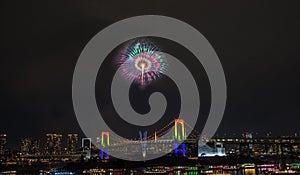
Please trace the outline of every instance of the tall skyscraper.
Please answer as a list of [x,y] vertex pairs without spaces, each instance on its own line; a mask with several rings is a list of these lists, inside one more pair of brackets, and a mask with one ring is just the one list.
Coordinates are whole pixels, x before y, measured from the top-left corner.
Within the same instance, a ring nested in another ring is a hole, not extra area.
[[32,154],[35,155],[39,155],[40,153],[40,140],[38,139],[27,138],[23,138],[22,140],[21,138],[20,145],[20,153],[24,155]]
[[20,153],[23,155],[27,155],[31,153],[32,138],[23,138],[22,140],[21,138],[20,145]]
[[0,159],[3,157],[5,157],[5,153],[7,142],[7,135],[5,134],[0,134]]
[[101,138],[100,137],[96,137],[96,147],[99,148],[101,147]]
[[31,154],[38,155],[40,154],[40,140],[39,139],[36,139],[32,140],[31,150],[30,148],[30,150]]
[[67,140],[67,152],[70,154],[76,153],[78,149],[78,134],[68,134],[67,137],[68,135]]
[[83,152],[87,153],[86,154],[86,158],[88,158],[88,160],[91,156],[91,151],[92,143],[91,138],[82,138],[82,146]]
[[54,134],[46,134],[46,139],[45,150],[45,154],[50,155],[58,155],[62,153],[62,136],[61,134],[57,134],[53,133]]

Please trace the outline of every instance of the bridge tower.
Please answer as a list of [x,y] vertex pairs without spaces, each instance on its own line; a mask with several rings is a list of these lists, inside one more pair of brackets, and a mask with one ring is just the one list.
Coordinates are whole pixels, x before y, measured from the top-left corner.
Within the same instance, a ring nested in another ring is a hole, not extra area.
[[174,122],[174,150],[175,156],[179,156],[179,154],[180,152],[183,157],[186,157],[186,147],[185,143],[178,144],[180,143],[177,143],[186,139],[184,123],[184,120],[182,119],[175,119]]
[[[178,141],[186,140],[185,139],[185,133],[184,120],[180,119],[175,119],[174,122],[175,123],[174,130],[174,139]],[[178,126],[181,126],[179,129]]]
[[174,152],[176,157],[178,157],[180,152],[181,156],[182,154],[182,157],[186,157],[186,145],[187,144],[183,143],[180,144],[175,141],[174,144]]
[[102,148],[100,150],[100,158],[103,159],[109,159],[109,149],[107,148],[110,144],[110,137],[109,132],[102,132],[101,137],[101,144]]
[[[110,145],[110,141],[109,132],[102,132],[101,139],[101,144],[103,147],[108,146]],[[106,135],[106,144],[105,142],[105,138],[104,140],[105,137]]]
[[146,150],[147,136],[147,132],[146,130],[143,134],[140,130],[139,133],[142,149],[142,155],[145,161],[146,154]]

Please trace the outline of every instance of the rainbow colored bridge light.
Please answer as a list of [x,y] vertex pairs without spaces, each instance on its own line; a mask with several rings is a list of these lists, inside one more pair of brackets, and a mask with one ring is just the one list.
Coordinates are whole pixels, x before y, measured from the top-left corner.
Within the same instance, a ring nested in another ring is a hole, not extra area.
[[[175,129],[174,134],[174,139],[180,141],[181,141],[186,139],[185,132],[184,124],[184,120],[180,119],[176,119],[174,120],[175,124],[174,129]],[[179,123],[181,126],[181,134],[178,130],[178,127]]]
[[166,65],[165,56],[159,50],[155,45],[145,40],[137,40],[126,46],[122,51],[118,59],[118,63],[120,64],[120,68],[123,76],[139,84],[144,85],[153,80],[159,77],[163,73],[164,73],[166,69]]

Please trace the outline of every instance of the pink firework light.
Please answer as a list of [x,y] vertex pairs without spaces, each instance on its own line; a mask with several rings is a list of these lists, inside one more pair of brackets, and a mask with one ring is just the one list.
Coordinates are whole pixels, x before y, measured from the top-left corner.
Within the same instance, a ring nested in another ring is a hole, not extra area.
[[128,79],[133,81],[141,85],[145,85],[152,81],[152,80],[157,79],[160,75],[166,71],[166,60],[164,55],[155,45],[148,41],[142,40],[138,40],[129,44],[121,50],[121,52],[117,58],[123,76]]

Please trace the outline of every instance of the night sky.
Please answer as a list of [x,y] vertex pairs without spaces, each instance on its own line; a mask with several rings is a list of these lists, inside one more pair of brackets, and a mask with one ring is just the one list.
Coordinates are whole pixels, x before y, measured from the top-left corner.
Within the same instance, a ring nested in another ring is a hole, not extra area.
[[[8,133],[8,142],[10,147],[17,148],[20,139],[24,137],[43,138],[47,132],[68,133],[78,133],[83,136],[74,114],[72,102],[72,77],[76,62],[83,48],[94,35],[107,26],[122,19],[134,16],[152,14],[174,17],[190,24],[202,33],[208,40],[214,48],[219,57],[224,69],[227,81],[228,95],[225,115],[217,133],[218,136],[240,134],[245,131],[250,131],[262,136],[271,130],[274,135],[291,135],[296,132],[300,133],[300,113],[299,109],[300,89],[300,60],[298,52],[300,48],[300,15],[297,4],[291,2],[243,1],[177,1],[162,0],[152,1],[102,1],[92,0],[88,1],[42,1],[25,2],[1,1],[0,9],[1,19],[1,62],[0,66],[1,76],[0,96],[1,107],[0,133]],[[172,43],[161,41],[162,48],[172,52]],[[178,55],[186,53],[176,50]]]

